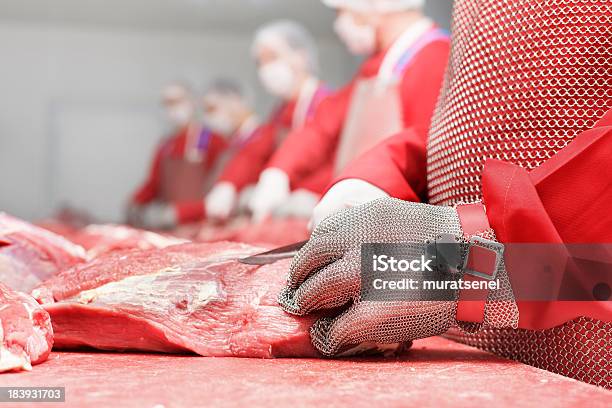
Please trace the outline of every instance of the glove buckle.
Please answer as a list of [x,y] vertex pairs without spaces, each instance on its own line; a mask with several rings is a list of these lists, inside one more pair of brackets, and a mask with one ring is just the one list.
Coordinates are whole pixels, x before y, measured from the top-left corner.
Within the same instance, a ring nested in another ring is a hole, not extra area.
[[500,243],[477,236],[471,236],[468,245],[468,250],[464,260],[462,269],[464,274],[474,276],[485,280],[492,281],[496,279],[499,266],[503,258],[504,250],[504,245]]

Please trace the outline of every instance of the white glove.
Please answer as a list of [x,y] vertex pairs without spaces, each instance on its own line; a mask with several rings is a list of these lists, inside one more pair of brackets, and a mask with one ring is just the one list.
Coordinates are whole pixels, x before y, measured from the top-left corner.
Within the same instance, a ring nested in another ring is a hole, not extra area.
[[226,182],[218,182],[206,197],[205,202],[206,213],[208,217],[215,219],[226,220],[231,214],[236,204],[237,198],[237,192],[235,187],[232,183]]
[[143,226],[148,229],[172,229],[178,225],[178,216],[176,213],[175,209],[172,205],[166,204],[154,203],[145,207],[142,213],[142,218]]
[[388,193],[372,184],[360,179],[346,179],[337,183],[329,189],[314,209],[311,221],[311,228],[313,229],[325,218],[341,210],[357,206],[382,198],[389,197]]
[[253,215],[254,221],[260,221],[271,215],[274,210],[285,202],[290,195],[290,181],[288,175],[280,169],[271,168],[262,172],[252,198],[249,204],[249,208]]

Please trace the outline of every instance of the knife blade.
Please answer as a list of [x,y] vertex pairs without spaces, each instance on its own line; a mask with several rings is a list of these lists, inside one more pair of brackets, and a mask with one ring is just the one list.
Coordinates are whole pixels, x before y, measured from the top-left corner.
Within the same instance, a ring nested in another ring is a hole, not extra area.
[[249,265],[256,265],[261,266],[270,264],[282,259],[292,258],[308,241],[308,240],[303,241],[291,244],[244,258],[237,260],[241,263]]

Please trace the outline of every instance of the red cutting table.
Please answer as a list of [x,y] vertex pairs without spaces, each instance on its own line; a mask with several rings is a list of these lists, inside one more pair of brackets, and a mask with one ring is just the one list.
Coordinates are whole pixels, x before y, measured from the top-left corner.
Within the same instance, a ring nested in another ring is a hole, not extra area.
[[[412,350],[402,359],[361,359],[339,360],[291,359],[270,360],[136,354],[54,352],[46,363],[34,367],[32,372],[0,375],[0,386],[66,386],[66,403],[42,403],[37,406],[86,407],[151,407],[160,408],[210,406],[237,407],[260,407],[341,406],[378,408],[390,406],[407,407],[462,407],[466,406],[499,407],[534,406],[543,408],[556,407],[612,407],[612,392],[534,368],[440,338],[417,341]],[[29,405],[19,403],[14,406],[23,408]],[[0,402],[0,408],[9,405]]]

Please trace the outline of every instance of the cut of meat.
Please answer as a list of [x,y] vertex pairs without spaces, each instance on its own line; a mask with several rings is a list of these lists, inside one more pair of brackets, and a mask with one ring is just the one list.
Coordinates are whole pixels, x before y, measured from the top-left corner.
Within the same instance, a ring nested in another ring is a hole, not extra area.
[[275,246],[275,247],[287,245],[306,240],[310,237],[310,232],[308,228],[308,221],[300,218],[285,218],[283,219],[270,219],[260,223],[253,223],[238,231],[234,239],[236,242],[244,242],[254,244],[263,244]]
[[101,256],[88,262],[77,265],[47,280],[33,290],[32,294],[39,303],[51,303],[73,297],[81,292],[92,289],[110,283],[120,281],[131,276],[153,274],[167,269],[176,265],[187,265],[214,259],[229,258],[233,259],[238,258],[243,254],[247,254],[263,249],[241,244],[224,242],[215,244],[194,244],[190,243],[168,247],[162,250],[153,249],[149,250],[133,250],[115,251]]
[[319,355],[310,343],[309,328],[317,316],[300,318],[284,313],[277,303],[277,294],[286,282],[289,260],[262,267],[246,266],[234,260],[239,257],[255,253],[263,249],[236,243],[218,243],[214,244],[186,244],[160,249],[142,251],[138,250],[110,253],[62,273],[40,286],[33,292],[51,316],[57,348],[91,347],[108,350],[139,350],[165,352],[194,352],[203,356],[280,357],[314,357]]
[[154,232],[136,229],[127,226],[110,224],[102,225],[93,224],[75,232],[68,237],[71,241],[84,247],[87,251],[88,258],[91,259],[103,254],[117,250],[132,249],[145,249],[162,248],[187,242],[187,240],[181,239],[166,235],[159,234]]
[[238,218],[224,225],[205,224],[194,239],[194,241],[201,242],[216,242],[224,240],[247,243],[255,245],[259,245],[263,244],[275,247],[282,246],[308,239],[310,235],[307,219],[293,218],[276,219],[272,218],[260,223],[253,223],[247,218]]
[[225,223],[204,222],[192,238],[195,242],[205,243],[210,242],[231,241],[236,242],[235,240],[240,230],[248,227],[250,220],[246,217],[236,217]]
[[85,260],[85,252],[83,248],[51,232],[0,212],[0,264],[0,281],[16,290],[28,292],[39,283],[57,273]]
[[39,306],[34,299],[23,293],[14,291],[0,282],[0,372],[23,370],[30,370],[32,366],[46,360],[51,350],[53,343],[53,333],[48,313]]

